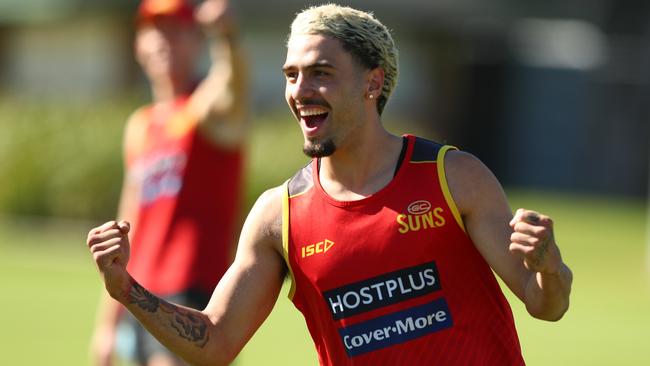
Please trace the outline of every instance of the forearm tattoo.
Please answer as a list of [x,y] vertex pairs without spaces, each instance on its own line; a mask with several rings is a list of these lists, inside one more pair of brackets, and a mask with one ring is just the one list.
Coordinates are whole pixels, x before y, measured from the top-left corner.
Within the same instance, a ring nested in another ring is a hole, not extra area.
[[176,330],[179,336],[193,343],[202,349],[209,340],[208,326],[206,320],[187,311],[186,309],[175,306],[163,301],[161,304],[161,310],[171,315],[170,325]]
[[177,333],[180,337],[194,343],[198,348],[203,348],[209,340],[208,325],[205,319],[194,314],[183,308],[171,304],[159,298],[152,294],[135,281],[133,281],[129,294],[129,302],[150,313],[156,313],[159,309],[170,316],[170,325]]
[[160,299],[159,299],[144,288],[138,283],[132,280],[132,284],[129,293],[129,301],[131,304],[135,304],[142,309],[148,312],[153,313],[157,311],[159,307],[160,303]]

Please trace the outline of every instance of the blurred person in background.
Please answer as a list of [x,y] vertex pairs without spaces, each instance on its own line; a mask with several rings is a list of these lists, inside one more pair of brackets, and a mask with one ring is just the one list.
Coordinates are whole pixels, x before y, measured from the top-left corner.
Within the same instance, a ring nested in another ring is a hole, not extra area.
[[[235,20],[227,0],[207,0],[195,7],[186,0],[143,0],[138,8],[134,46],[135,55],[150,84],[153,102],[135,111],[127,122],[124,141],[125,173],[118,216],[131,222],[134,260],[129,263],[129,270],[152,291],[169,300],[194,308],[205,308],[214,288],[232,261],[239,223],[240,198],[243,185],[243,145],[246,132],[245,71],[238,43]],[[115,301],[106,295],[100,301],[91,349],[93,365],[113,365],[116,347],[123,358],[129,358],[141,365],[180,365],[184,364],[157,341]],[[196,77],[197,64],[205,45],[206,37],[212,62],[206,76],[201,79]]]
[[161,299],[143,287],[137,275],[128,271],[130,225],[125,221],[110,221],[90,231],[86,240],[110,296],[126,306],[146,328],[177,354],[196,365],[226,365],[234,359],[272,310],[286,275],[293,281],[289,296],[304,317],[315,344],[321,365],[470,365],[511,366],[524,364],[511,309],[496,279],[497,274],[535,318],[553,321],[562,318],[568,308],[573,274],[564,263],[554,237],[551,217],[521,208],[513,214],[499,182],[484,164],[472,155],[413,135],[396,136],[385,130],[380,117],[398,79],[397,51],[388,29],[369,13],[332,4],[308,9],[298,14],[291,26],[283,72],[286,80],[285,98],[302,131],[304,139],[303,151],[313,160],[283,185],[261,194],[245,221],[234,262],[217,287],[204,311],[187,308]]

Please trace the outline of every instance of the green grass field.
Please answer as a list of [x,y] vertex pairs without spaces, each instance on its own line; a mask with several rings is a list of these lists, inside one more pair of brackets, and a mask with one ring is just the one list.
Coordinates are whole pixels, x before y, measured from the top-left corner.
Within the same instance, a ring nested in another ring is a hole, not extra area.
[[[556,222],[556,235],[566,261],[574,271],[574,283],[571,309],[560,323],[541,322],[530,318],[521,304],[508,293],[515,315],[525,357],[529,366],[573,366],[650,365],[650,275],[646,266],[646,226],[645,202],[618,199],[529,192],[509,192],[513,208],[523,206],[537,209],[553,216]],[[88,365],[88,344],[93,325],[95,308],[102,286],[84,242],[87,230],[95,224],[75,221],[50,223],[41,221],[19,220],[0,217],[0,365]],[[309,366],[317,364],[315,352],[301,316],[287,299],[285,287],[269,319],[242,352],[237,362],[238,366],[281,365]],[[258,123],[250,145],[251,157],[248,169],[250,174],[247,195],[249,201],[267,187],[279,184],[307,161],[299,152],[300,134],[287,117]]]
[[[513,205],[535,207],[553,215],[556,220],[556,235],[562,246],[563,255],[575,274],[571,309],[559,323],[549,323],[531,319],[518,301],[509,296],[514,310],[525,356],[529,366],[558,365],[650,365],[648,346],[650,319],[650,280],[645,265],[645,207],[643,202],[623,202],[619,200],[575,197],[559,195],[512,193],[511,198]],[[97,273],[84,245],[85,231],[92,225],[73,222],[49,224],[4,219],[0,225],[0,292],[2,308],[0,319],[2,326],[0,364],[9,365],[87,365],[87,348],[93,322],[95,306],[101,287]],[[269,318],[239,357],[237,365],[317,365],[315,353],[301,317],[286,297],[286,287]]]

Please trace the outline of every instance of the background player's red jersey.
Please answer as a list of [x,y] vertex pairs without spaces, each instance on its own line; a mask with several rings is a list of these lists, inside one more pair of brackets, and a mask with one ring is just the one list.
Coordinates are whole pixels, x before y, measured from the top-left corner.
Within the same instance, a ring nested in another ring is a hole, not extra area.
[[499,366],[524,364],[511,310],[491,270],[464,230],[463,223],[449,191],[444,173],[444,156],[450,147],[407,135],[407,148],[396,176],[385,188],[370,196],[357,201],[341,202],[327,195],[319,183],[317,159],[298,172],[288,183],[284,209],[284,246],[293,281],[290,295],[295,305],[304,315],[322,365],[488,365]]
[[146,134],[140,152],[127,154],[128,174],[133,174],[141,186],[140,201],[132,241],[132,253],[128,268],[135,278],[151,291],[160,295],[167,295],[190,289],[197,289],[210,294],[230,264],[231,250],[237,223],[242,181],[242,154],[240,150],[225,150],[210,142],[199,133],[196,121],[185,112],[186,98],[178,99],[174,109],[169,114],[157,115],[150,109],[142,111],[147,119]]

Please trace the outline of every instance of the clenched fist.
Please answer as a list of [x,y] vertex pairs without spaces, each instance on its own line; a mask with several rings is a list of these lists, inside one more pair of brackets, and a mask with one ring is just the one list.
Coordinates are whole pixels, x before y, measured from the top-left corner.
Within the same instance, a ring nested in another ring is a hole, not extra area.
[[525,267],[531,271],[550,274],[558,273],[562,265],[562,261],[560,253],[555,241],[553,233],[553,222],[550,217],[546,216],[534,211],[522,209],[518,209],[509,224],[512,229],[510,249],[511,253],[522,256]]
[[87,238],[87,244],[93,256],[95,262],[101,274],[107,290],[112,297],[121,302],[125,301],[130,287],[130,276],[126,269],[130,254],[130,247],[128,235],[130,228],[129,222],[124,221],[110,221],[90,231]]
[[195,13],[195,19],[204,29],[209,34],[215,33],[218,34],[228,34],[234,31],[234,17],[232,8],[227,0],[206,0],[197,6]]

